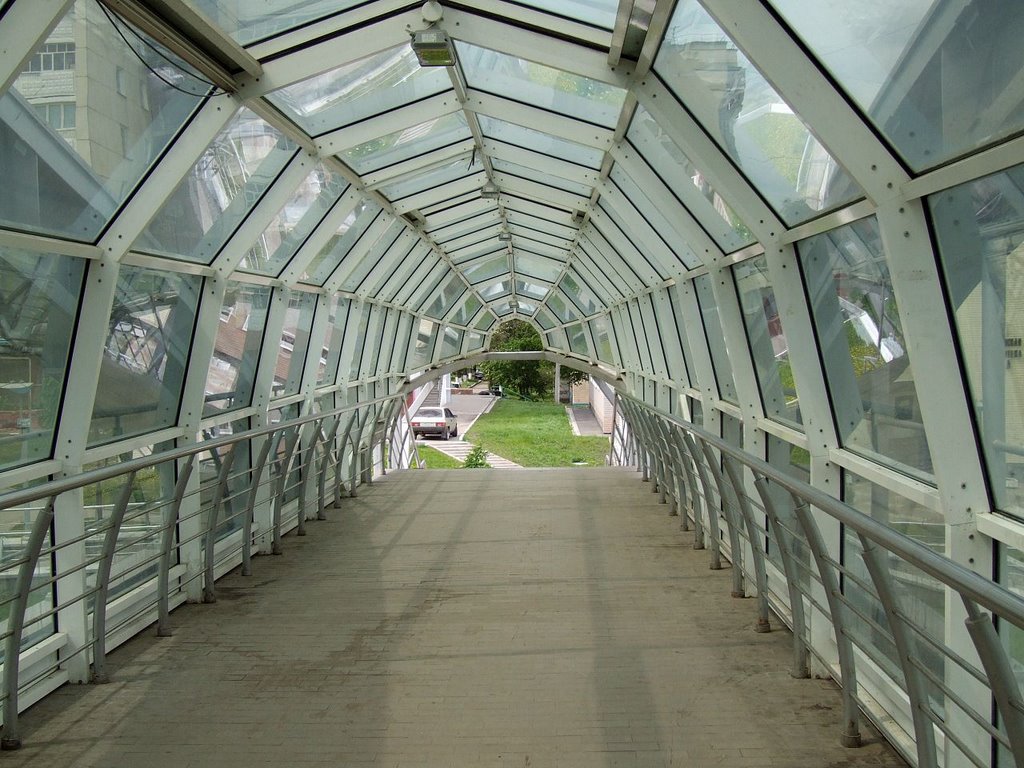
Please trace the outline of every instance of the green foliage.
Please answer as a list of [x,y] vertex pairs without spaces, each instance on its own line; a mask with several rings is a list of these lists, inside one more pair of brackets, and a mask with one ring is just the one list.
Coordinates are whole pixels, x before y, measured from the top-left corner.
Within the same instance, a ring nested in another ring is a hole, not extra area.
[[526,467],[568,467],[585,460],[588,466],[602,466],[609,449],[608,437],[580,437],[572,434],[564,406],[546,402],[524,402],[505,399],[498,402],[490,412],[480,416],[466,437],[470,442],[487,445],[489,450],[497,455]]
[[463,467],[461,462],[435,449],[428,446],[420,445],[418,448],[418,453],[425,466],[422,468],[429,469],[451,469]]
[[[500,386],[515,393],[521,398],[531,400],[554,392],[554,364],[548,361],[488,361],[480,366],[490,384]],[[491,339],[490,351],[503,351],[514,352],[543,350],[544,345],[540,335],[529,323],[519,320],[510,320],[500,326]],[[571,385],[584,381],[588,378],[588,373],[563,366],[561,373],[562,382]]]
[[468,454],[463,464],[463,468],[488,468],[490,466],[486,459],[486,451],[482,445],[476,445]]

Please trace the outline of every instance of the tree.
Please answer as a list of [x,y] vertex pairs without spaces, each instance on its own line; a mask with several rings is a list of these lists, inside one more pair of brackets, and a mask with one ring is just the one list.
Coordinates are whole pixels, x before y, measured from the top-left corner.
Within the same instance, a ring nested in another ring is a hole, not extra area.
[[[554,381],[554,364],[548,361],[524,361],[496,360],[483,363],[481,368],[490,383],[512,391],[526,399],[533,399],[553,391]],[[541,337],[531,324],[520,320],[511,320],[502,324],[492,336],[489,350],[508,352],[541,351],[544,347]],[[562,381],[571,384],[587,379],[587,374],[574,369],[562,368]]]

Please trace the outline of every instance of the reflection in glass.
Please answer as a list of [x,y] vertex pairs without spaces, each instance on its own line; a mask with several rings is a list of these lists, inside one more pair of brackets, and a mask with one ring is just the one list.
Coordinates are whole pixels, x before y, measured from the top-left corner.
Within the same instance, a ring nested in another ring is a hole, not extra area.
[[975,410],[996,508],[1024,518],[1024,391],[1022,373],[1024,369],[1024,311],[1024,265],[1020,256],[1024,251],[1024,166],[1002,172],[933,196],[929,199],[939,248]]
[[[147,36],[117,19],[100,4],[79,0],[59,22],[0,101],[0,178],[4,179],[4,194],[0,196],[0,224],[81,241],[93,242],[150,167],[209,91],[209,86],[176,57]],[[121,35],[134,42],[131,50]]]
[[243,108],[229,126],[214,139],[135,243],[133,249],[197,263],[210,264],[222,247],[296,152],[297,146],[247,108]]
[[297,4],[294,0],[262,0],[258,3],[230,2],[223,0],[185,0],[186,4],[195,7],[240,44],[244,45],[268,38],[361,4],[366,0],[305,0]]
[[594,169],[600,169],[604,154],[601,150],[548,134],[536,129],[522,126],[481,114],[477,116],[485,138],[490,138],[525,149],[549,155],[556,158]]
[[914,373],[902,330],[902,325],[876,220],[868,218],[808,239],[797,245],[842,445],[899,470],[931,481],[932,465],[914,382]]
[[411,370],[421,368],[431,361],[438,325],[422,317],[414,328],[415,338],[414,344],[411,349],[407,368]]
[[595,353],[598,360],[610,365],[615,365],[611,342],[611,327],[607,320],[603,317],[599,317],[590,321],[591,334],[596,348]]
[[[0,510],[0,524],[5,535],[3,548],[0,552],[0,632],[5,633],[9,631],[9,619],[12,601],[17,597],[16,590],[18,575],[23,560],[28,554],[27,542],[36,520],[48,501],[44,499],[15,508]],[[21,647],[22,651],[56,632],[56,615],[49,613],[53,606],[52,557],[44,556],[39,559],[37,567],[33,575],[27,605]],[[45,482],[41,480],[5,489],[11,492],[28,488]],[[41,546],[45,549],[52,546],[52,533],[47,533]],[[0,663],[5,659],[6,643],[0,645]]]
[[781,97],[696,0],[680,0],[654,65],[657,73],[743,171],[786,223],[795,224],[864,196],[862,192]]
[[202,277],[122,265],[119,273],[89,432],[89,445],[103,444],[117,438],[148,432],[176,424],[202,283]]
[[[769,480],[767,486],[775,511],[781,521],[781,529],[769,528],[767,551],[769,558],[779,571],[783,571],[779,538],[785,539],[798,565],[796,569],[799,582],[805,590],[810,587],[814,567],[811,562],[811,556],[805,533],[796,518],[790,493],[780,485]],[[810,484],[810,455],[806,449],[793,445],[773,435],[767,434],[767,461],[774,468],[796,479]]]
[[317,294],[295,291],[290,296],[278,350],[272,389],[272,398],[297,393],[301,383],[304,363],[310,340],[309,335],[317,302]]
[[443,332],[441,354],[441,360],[460,355],[464,334],[462,330],[446,327]]
[[85,270],[85,262],[71,257],[36,253],[0,246],[0,470],[46,459],[51,455],[58,409],[61,401]]
[[733,403],[738,403],[732,366],[729,357],[710,277],[702,274],[693,280],[696,291],[708,345],[714,367],[720,398]]
[[581,324],[575,324],[567,326],[565,330],[569,345],[570,351],[584,357],[589,357],[589,347],[584,330]]
[[329,313],[329,329],[325,337],[325,343],[319,365],[316,386],[322,386],[335,383],[349,310],[351,303],[349,299],[336,295],[331,299]]
[[348,186],[345,180],[321,164],[317,164],[316,168],[305,178],[282,209],[278,212],[240,262],[238,269],[275,277],[279,276],[291,258]]
[[356,172],[363,175],[472,137],[464,113],[460,111],[428,120],[424,122],[368,141],[339,153],[339,157]]
[[567,323],[579,319],[578,314],[557,294],[552,292],[548,297],[545,303],[550,311],[557,317],[560,323]]
[[520,0],[525,4],[572,19],[610,30],[614,29],[618,4],[617,0]]
[[749,345],[753,359],[766,415],[772,418],[798,426],[803,423],[794,378],[788,357],[789,349],[763,255],[733,266],[733,268]]
[[328,279],[380,212],[381,208],[377,204],[360,201],[340,225],[328,241],[308,265],[302,277],[302,281],[322,286]]
[[583,315],[587,316],[595,314],[599,311],[599,304],[588,289],[581,284],[582,281],[577,281],[570,270],[562,278],[558,286],[580,311]]
[[870,0],[853,3],[837,0],[807,3],[802,0],[772,0],[779,12],[916,172],[930,168],[1019,131],[1024,125],[1024,97],[1018,89],[1024,54],[1019,42],[1024,32],[1024,18],[1017,3],[974,0],[952,3],[929,0]]
[[703,264],[701,260],[688,244],[690,237],[679,225],[683,223],[676,217],[665,216],[635,181],[623,170],[621,165],[617,164],[611,170],[609,177],[622,193],[627,202],[634,207],[649,226],[653,234],[660,239],[669,250],[689,269],[694,269]]
[[[475,174],[482,174],[484,170],[483,162],[476,153],[466,153],[457,158],[426,170],[419,170],[401,177],[380,187],[379,191],[386,197],[393,202],[412,195],[450,183]],[[482,185],[485,179],[481,177],[480,184]]]
[[601,82],[495,51],[461,42],[456,42],[458,57],[470,87],[590,122],[609,127],[615,126],[625,98],[625,90]]
[[420,67],[415,54],[408,44],[403,44],[273,92],[268,96],[269,100],[311,135],[315,136],[451,89],[451,83],[445,67]]
[[422,310],[426,315],[441,320],[453,305],[467,290],[465,283],[458,275],[453,274],[444,284],[441,290],[426,308]]
[[[229,471],[227,492],[222,499],[218,515],[218,525],[215,531],[215,540],[220,541],[243,527],[251,483],[249,473],[251,466],[251,440],[238,443]],[[219,477],[224,461],[233,447],[225,446],[198,454],[197,458],[200,483],[200,504],[206,516],[210,515]],[[248,417],[202,430],[198,443],[247,432],[251,427]],[[262,475],[265,482],[269,473]]]
[[261,348],[271,295],[271,288],[235,282],[230,282],[221,310],[218,331],[207,377],[204,416],[247,407],[251,401],[255,374]]

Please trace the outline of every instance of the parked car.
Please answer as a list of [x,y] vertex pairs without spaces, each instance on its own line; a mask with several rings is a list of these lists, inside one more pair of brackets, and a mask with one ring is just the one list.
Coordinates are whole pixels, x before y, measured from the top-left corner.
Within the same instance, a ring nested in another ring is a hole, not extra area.
[[448,440],[450,436],[458,436],[458,425],[456,416],[449,408],[443,408],[428,407],[420,408],[412,418],[411,423],[415,437],[424,437],[428,435],[441,436],[443,440]]

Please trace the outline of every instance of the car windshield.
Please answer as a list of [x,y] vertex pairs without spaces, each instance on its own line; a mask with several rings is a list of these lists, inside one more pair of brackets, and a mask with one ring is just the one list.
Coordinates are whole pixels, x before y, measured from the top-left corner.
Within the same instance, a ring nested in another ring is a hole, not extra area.
[[417,412],[417,417],[422,418],[438,418],[438,419],[443,417],[442,411],[440,409],[429,408],[425,409],[422,409]]

